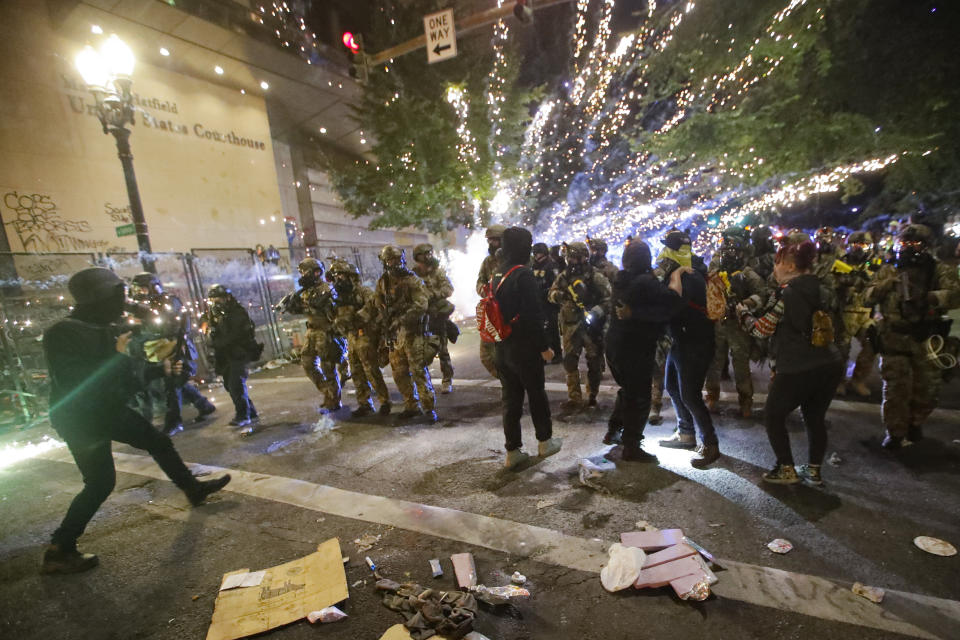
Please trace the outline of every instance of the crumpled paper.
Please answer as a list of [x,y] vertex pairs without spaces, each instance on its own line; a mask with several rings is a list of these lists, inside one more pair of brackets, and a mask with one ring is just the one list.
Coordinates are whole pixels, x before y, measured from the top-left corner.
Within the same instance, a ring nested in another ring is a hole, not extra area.
[[609,549],[609,561],[601,570],[601,582],[606,591],[615,592],[630,587],[635,583],[646,559],[646,555],[643,550],[635,547],[628,547],[615,542]]

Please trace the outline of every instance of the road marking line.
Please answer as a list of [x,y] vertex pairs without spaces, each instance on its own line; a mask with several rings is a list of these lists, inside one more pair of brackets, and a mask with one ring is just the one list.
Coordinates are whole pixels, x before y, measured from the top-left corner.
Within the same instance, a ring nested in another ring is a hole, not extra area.
[[[461,542],[580,571],[598,573],[606,558],[607,541],[569,536],[555,530],[446,508],[355,492],[292,478],[191,463],[194,471],[229,472],[233,477],[227,491],[347,518],[394,527]],[[720,597],[839,622],[933,640],[939,637],[854,594],[845,585],[823,578],[718,558],[718,563],[725,568],[713,590]],[[909,600],[909,606],[900,608],[908,613],[938,619],[940,624],[960,625],[960,602],[888,589],[885,603]],[[114,452],[117,471],[168,481],[166,477],[149,456]],[[47,460],[72,464],[70,453],[58,449],[37,456]]]

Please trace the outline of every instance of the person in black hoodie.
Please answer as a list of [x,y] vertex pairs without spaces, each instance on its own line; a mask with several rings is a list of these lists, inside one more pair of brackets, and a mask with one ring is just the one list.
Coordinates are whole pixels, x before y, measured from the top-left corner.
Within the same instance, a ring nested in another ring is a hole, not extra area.
[[[830,291],[822,286],[812,270],[817,257],[817,247],[809,240],[781,248],[776,256],[773,274],[779,286],[773,306],[759,318],[754,317],[742,304],[738,309],[742,326],[758,338],[771,337],[771,355],[774,362],[775,376],[769,389],[764,414],[768,437],[776,457],[776,466],[762,477],[765,481],[778,484],[794,484],[802,480],[815,485],[822,485],[821,466],[827,444],[825,416],[843,376],[843,360],[829,331],[822,331],[834,305]],[[801,408],[809,439],[809,464],[795,469],[785,418],[797,407]],[[814,313],[822,310],[823,321],[815,320]]]
[[183,491],[194,506],[201,504],[207,496],[223,488],[230,480],[229,474],[207,481],[198,481],[184,464],[168,436],[158,431],[145,419],[126,405],[147,379],[181,373],[169,360],[152,364],[128,356],[125,350],[132,334],[114,325],[123,315],[125,303],[125,283],[108,269],[95,267],[80,271],[69,279],[68,288],[77,303],[70,316],[44,331],[43,344],[51,382],[50,420],[53,427],[66,443],[83,477],[83,489],[74,499],[44,554],[42,572],[47,573],[73,573],[87,570],[99,564],[97,556],[77,550],[78,539],[93,516],[115,486],[115,469],[111,451],[113,440],[147,451],[175,485]]
[[684,307],[685,303],[680,296],[680,271],[673,276],[669,288],[658,279],[652,270],[650,249],[646,243],[634,239],[624,249],[622,260],[623,268],[617,275],[613,284],[612,302],[614,311],[607,331],[605,354],[612,374],[619,387],[614,408],[608,423],[608,430],[603,440],[605,444],[623,443],[622,459],[633,461],[657,461],[656,457],[639,448],[643,438],[643,430],[650,412],[652,375],[657,341],[664,332],[666,323]]
[[500,307],[502,318],[512,326],[511,334],[502,341],[495,343],[495,360],[501,387],[506,456],[505,465],[509,470],[515,468],[530,457],[522,451],[521,421],[524,393],[528,398],[531,416],[538,442],[538,455],[543,458],[553,455],[561,450],[561,439],[552,437],[552,424],[549,404],[545,389],[544,364],[555,357],[545,331],[544,311],[540,304],[540,289],[535,276],[529,266],[532,238],[528,230],[516,226],[504,231],[502,242],[503,258],[500,271],[504,274],[494,286],[494,295]]

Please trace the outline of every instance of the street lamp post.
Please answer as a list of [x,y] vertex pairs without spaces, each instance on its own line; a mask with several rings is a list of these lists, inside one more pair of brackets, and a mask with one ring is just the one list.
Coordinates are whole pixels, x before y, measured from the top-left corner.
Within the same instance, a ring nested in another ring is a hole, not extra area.
[[97,113],[104,132],[113,135],[123,169],[132,217],[136,233],[141,263],[145,270],[154,274],[156,270],[133,164],[133,158],[129,141],[131,131],[125,125],[135,123],[133,100],[131,90],[131,76],[135,61],[132,50],[114,33],[101,47],[99,52],[88,45],[76,56],[76,66],[95,100]]

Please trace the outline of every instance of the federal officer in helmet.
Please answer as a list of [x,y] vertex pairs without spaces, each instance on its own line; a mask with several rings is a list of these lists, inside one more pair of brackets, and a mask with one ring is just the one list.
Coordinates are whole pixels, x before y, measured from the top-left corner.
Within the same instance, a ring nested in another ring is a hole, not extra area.
[[[502,239],[505,229],[504,225],[494,224],[487,228],[485,235],[488,245],[488,255],[484,259],[479,272],[476,288],[478,294],[482,297],[486,296],[493,278],[499,279],[502,274],[499,258],[496,253],[501,247]],[[499,378],[495,362],[495,343],[480,342],[480,356],[481,362],[493,378]]]
[[589,260],[591,266],[598,270],[612,283],[619,271],[615,265],[610,262],[607,258],[608,245],[603,239],[597,238],[588,238],[588,246],[590,255]]
[[575,242],[567,245],[566,250],[567,267],[557,277],[548,294],[549,301],[560,306],[560,327],[564,354],[563,365],[566,372],[568,399],[563,406],[566,411],[573,411],[581,408],[583,401],[579,365],[581,353],[585,351],[588,370],[587,388],[589,408],[597,406],[597,396],[604,368],[603,339],[603,329],[612,293],[611,285],[603,273],[589,264],[589,251],[585,243]]
[[156,361],[158,356],[162,355],[182,364],[181,373],[163,378],[166,407],[164,430],[167,435],[172,435],[183,430],[181,411],[182,399],[186,400],[198,410],[197,422],[216,411],[215,406],[188,380],[196,374],[197,351],[192,339],[190,310],[186,308],[177,296],[164,292],[160,279],[154,273],[142,272],[132,279],[131,296],[146,313],[141,317],[145,352],[148,360]]
[[406,267],[404,250],[394,246],[386,246],[381,250],[380,257],[384,270],[375,290],[375,302],[382,324],[382,337],[389,350],[389,359],[397,386],[404,398],[405,407],[398,417],[402,420],[425,414],[429,423],[436,423],[438,418],[435,408],[435,395],[428,366],[435,356],[438,345],[428,338],[426,317],[429,305],[429,295],[422,280]]
[[329,273],[336,294],[335,325],[338,331],[346,337],[348,346],[347,350],[352,373],[351,377],[357,393],[358,408],[351,413],[352,417],[362,417],[372,414],[374,410],[371,391],[375,392],[380,404],[379,415],[388,415],[391,410],[390,397],[380,368],[378,354],[380,325],[373,290],[363,285],[357,267],[348,261],[338,258],[332,262]]
[[[846,252],[840,260],[844,266],[834,269],[837,289],[837,297],[842,319],[842,333],[839,337],[838,344],[841,354],[845,361],[849,358],[853,338],[857,338],[860,348],[853,374],[849,381],[849,387],[858,395],[866,397],[871,394],[865,382],[873,368],[876,356],[870,336],[875,334],[876,328],[872,316],[873,309],[865,304],[864,293],[871,283],[873,278],[875,265],[871,262],[873,242],[870,233],[865,231],[855,231],[846,240]],[[838,388],[838,393],[844,393],[848,384],[844,379]]]
[[234,417],[229,423],[234,426],[251,427],[244,433],[253,433],[251,425],[259,420],[257,411],[249,397],[246,385],[248,363],[259,358],[264,346],[255,340],[255,327],[246,310],[236,299],[229,289],[219,284],[213,284],[207,292],[208,308],[202,319],[214,353],[215,372],[223,378],[224,387],[231,397],[235,410]]
[[439,260],[435,255],[431,244],[425,243],[415,246],[413,271],[424,281],[430,296],[428,307],[428,331],[439,341],[438,356],[442,375],[441,394],[451,393],[453,389],[452,380],[454,372],[448,347],[448,338],[452,333],[454,341],[459,334],[459,330],[450,318],[455,309],[449,298],[453,293],[453,286]]
[[946,337],[950,331],[949,320],[943,320],[943,312],[960,306],[960,284],[956,271],[932,256],[933,237],[930,229],[924,225],[910,224],[901,231],[895,245],[895,261],[880,268],[873,283],[864,294],[866,305],[878,304],[882,319],[879,324],[880,369],[883,380],[882,418],[886,432],[882,445],[886,449],[899,449],[921,439],[923,423],[936,406],[943,375],[937,361],[927,357],[937,340],[934,336]]

